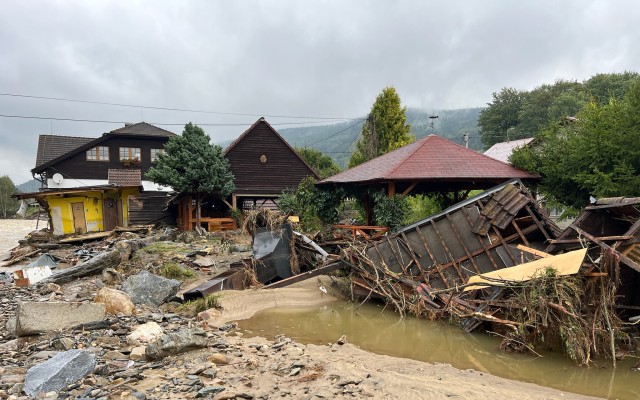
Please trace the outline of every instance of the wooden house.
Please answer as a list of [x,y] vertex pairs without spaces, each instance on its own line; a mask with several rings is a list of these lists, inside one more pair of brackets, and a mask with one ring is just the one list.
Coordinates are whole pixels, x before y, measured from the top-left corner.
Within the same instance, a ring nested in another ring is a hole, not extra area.
[[[264,118],[260,118],[234,141],[229,145],[224,154],[229,161],[236,188],[230,199],[219,199],[209,195],[203,202],[201,209],[201,225],[204,230],[224,230],[236,228],[235,219],[228,217],[229,208],[243,210],[258,208],[277,208],[277,200],[285,189],[295,189],[304,178],[310,176],[318,178],[317,174]],[[196,223],[196,214],[195,200],[186,193],[177,200],[178,226],[183,230],[192,230]]]
[[230,163],[235,180],[236,189],[232,196],[231,202],[234,208],[245,209],[260,207],[276,207],[275,200],[287,189],[295,189],[305,177],[311,176],[317,179],[318,175],[314,171],[285,140],[264,118],[260,118],[234,141],[229,146],[224,153]]
[[36,165],[31,171],[34,177],[42,182],[43,188],[47,190],[78,189],[88,187],[99,187],[109,184],[110,175],[118,173],[120,177],[137,176],[134,182],[120,182],[125,186],[142,186],[143,192],[129,199],[131,204],[125,207],[129,212],[129,219],[132,224],[153,223],[167,217],[165,200],[171,188],[158,186],[152,182],[143,180],[144,174],[150,169],[158,154],[162,152],[165,144],[174,133],[146,123],[142,122],[134,124],[127,124],[123,127],[106,133],[96,138],[76,137],[52,135],[40,135],[37,154]]
[[129,197],[139,194],[140,190],[139,186],[121,186],[113,184],[112,185],[90,186],[79,188],[71,188],[55,189],[32,193],[22,193],[15,196],[20,199],[34,199],[47,211],[53,234],[57,236],[66,234],[100,232],[112,230],[119,226],[125,227],[129,225],[128,214]]

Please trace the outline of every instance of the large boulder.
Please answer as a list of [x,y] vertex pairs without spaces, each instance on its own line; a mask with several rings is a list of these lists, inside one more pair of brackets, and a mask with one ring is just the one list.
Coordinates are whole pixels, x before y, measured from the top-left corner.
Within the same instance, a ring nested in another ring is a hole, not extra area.
[[150,321],[144,324],[139,325],[127,336],[127,340],[130,344],[134,345],[142,343],[149,343],[154,341],[160,337],[164,334],[162,327],[155,322]]
[[38,393],[45,392],[58,391],[75,382],[94,371],[96,364],[96,359],[94,355],[84,350],[70,350],[65,352],[59,353],[50,359],[29,369],[26,375],[23,389],[28,396],[35,397]]
[[185,352],[194,349],[203,348],[207,346],[207,340],[205,332],[201,329],[195,329],[191,330],[184,330],[163,335],[156,341],[147,346],[145,352],[147,360],[161,360],[168,356]]
[[179,281],[162,277],[152,274],[144,270],[137,275],[133,275],[126,279],[122,286],[122,290],[129,294],[134,304],[139,305],[144,304],[154,306],[158,306],[174,296],[178,292],[180,285]]
[[135,314],[135,306],[127,293],[115,289],[104,287],[98,291],[94,300],[95,303],[100,303],[105,305],[106,313],[114,315],[120,314],[129,316]]
[[64,302],[18,302],[16,312],[16,336],[26,336],[67,329],[82,324],[86,324],[94,322],[103,321],[106,315],[104,304],[90,303]]

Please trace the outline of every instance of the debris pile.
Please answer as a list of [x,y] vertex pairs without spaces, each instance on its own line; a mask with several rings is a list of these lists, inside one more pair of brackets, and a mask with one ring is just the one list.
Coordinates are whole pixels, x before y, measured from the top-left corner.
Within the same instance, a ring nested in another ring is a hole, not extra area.
[[621,354],[615,350],[621,339],[632,340],[626,333],[621,319],[636,315],[640,309],[637,285],[640,269],[636,247],[640,239],[640,212],[637,207],[640,199],[603,199],[585,209],[584,213],[562,233],[519,181],[510,181],[462,202],[383,239],[348,247],[346,262],[351,268],[351,277],[354,293],[366,298],[380,298],[401,313],[431,318],[449,318],[459,322],[465,332],[480,329],[494,331],[504,338],[503,349],[535,352],[533,345],[560,343],[569,357],[587,366],[595,356],[605,356],[614,361]]

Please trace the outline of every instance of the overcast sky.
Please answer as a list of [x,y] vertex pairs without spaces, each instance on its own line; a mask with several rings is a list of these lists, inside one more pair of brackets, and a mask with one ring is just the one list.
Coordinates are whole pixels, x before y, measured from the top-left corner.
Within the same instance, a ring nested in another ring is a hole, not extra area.
[[168,111],[0,96],[0,114],[110,121],[115,123],[70,122],[0,117],[0,175],[9,175],[17,185],[31,178],[30,169],[34,167],[39,133],[94,137],[130,122],[168,123],[160,126],[179,133],[185,123],[241,124],[237,126],[203,126],[215,142],[235,138],[261,115],[307,117],[298,119],[267,117],[273,124],[314,121],[310,117],[357,117],[367,114],[377,94],[387,85],[396,86],[405,106],[429,109],[443,109],[482,106],[491,100],[492,93],[506,86],[528,90],[559,78],[583,80],[597,73],[640,69],[640,3],[633,1],[511,1],[344,1],[184,1],[45,1],[19,0],[2,2],[0,17],[0,93],[257,115],[246,116]]

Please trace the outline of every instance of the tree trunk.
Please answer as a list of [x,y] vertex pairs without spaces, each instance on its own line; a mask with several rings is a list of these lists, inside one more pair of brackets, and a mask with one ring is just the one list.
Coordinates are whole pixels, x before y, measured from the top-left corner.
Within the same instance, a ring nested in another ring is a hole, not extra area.
[[54,274],[39,283],[65,283],[82,277],[100,273],[103,269],[110,268],[115,268],[120,263],[121,259],[120,251],[116,249],[100,254],[97,256],[75,266],[58,271]]
[[[196,196],[196,224],[197,228],[201,228],[201,196],[202,196],[199,192]],[[196,229],[197,232],[200,229]]]

